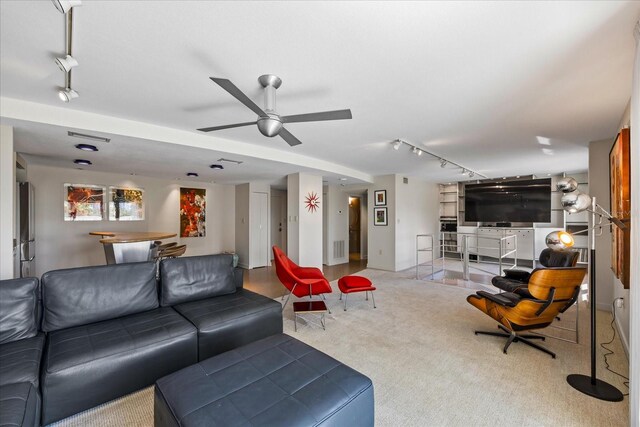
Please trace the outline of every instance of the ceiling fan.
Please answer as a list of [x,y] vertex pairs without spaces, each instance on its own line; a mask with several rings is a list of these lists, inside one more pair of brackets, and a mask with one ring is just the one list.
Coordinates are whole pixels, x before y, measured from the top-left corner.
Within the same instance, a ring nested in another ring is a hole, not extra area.
[[276,111],[276,91],[283,82],[278,76],[268,74],[260,76],[258,80],[263,87],[265,92],[265,110],[260,108],[229,80],[220,78],[210,77],[210,79],[225,90],[258,115],[257,121],[239,123],[198,129],[199,131],[207,132],[256,124],[261,133],[268,137],[281,136],[291,147],[302,143],[282,125],[289,123],[350,119],[352,116],[350,109],[312,113],[284,116],[280,116]]

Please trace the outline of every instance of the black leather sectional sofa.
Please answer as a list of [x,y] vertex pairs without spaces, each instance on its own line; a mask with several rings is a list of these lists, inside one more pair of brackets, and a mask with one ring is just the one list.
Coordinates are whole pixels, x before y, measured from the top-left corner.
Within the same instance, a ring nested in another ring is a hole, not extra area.
[[[265,337],[282,332],[282,316],[280,303],[244,289],[242,285],[242,270],[232,268],[232,255],[211,255],[163,260],[160,265],[160,277],[157,281],[155,263],[136,263],[51,271],[42,275],[40,291],[37,279],[14,279],[0,282],[0,292],[12,292],[13,302],[2,298],[0,313],[3,333],[0,337],[0,396],[0,424],[31,425],[48,424],[150,385],[163,376],[212,356]],[[17,324],[6,328],[16,332],[4,334],[7,319]],[[42,320],[40,314],[39,295],[42,295]],[[11,367],[4,361],[11,360]]]

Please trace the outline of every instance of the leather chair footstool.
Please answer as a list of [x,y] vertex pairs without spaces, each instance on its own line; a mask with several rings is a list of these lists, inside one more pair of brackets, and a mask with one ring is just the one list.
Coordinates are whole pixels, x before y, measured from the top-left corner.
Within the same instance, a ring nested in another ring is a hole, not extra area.
[[320,425],[351,426],[374,426],[374,403],[373,384],[369,378],[323,353],[285,334],[277,334],[218,355],[159,379],[155,385],[154,419],[156,427],[173,426],[237,425],[286,426],[316,426]]
[[344,294],[344,311],[347,311],[347,297],[349,293],[361,292],[365,292],[366,299],[368,300],[368,292],[371,292],[371,296],[374,308],[376,308],[373,292],[376,289],[368,278],[354,275],[344,276],[338,280],[338,286],[341,292],[340,299],[342,299],[342,294]]

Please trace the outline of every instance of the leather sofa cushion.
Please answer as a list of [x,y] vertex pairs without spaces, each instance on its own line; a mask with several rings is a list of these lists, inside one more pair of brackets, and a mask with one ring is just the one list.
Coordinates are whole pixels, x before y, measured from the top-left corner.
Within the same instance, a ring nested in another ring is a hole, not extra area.
[[38,333],[40,312],[40,296],[39,283],[36,278],[25,278],[21,279],[0,280],[0,344],[33,337]]
[[40,333],[34,337],[8,343],[0,345],[0,386],[13,383],[30,382],[37,388],[39,384],[40,366],[45,339],[44,333]]
[[285,334],[278,334],[247,345],[206,360],[160,379],[156,382],[155,395],[155,426],[189,426],[222,425],[309,426],[325,425],[374,426],[373,384],[370,379],[327,355]]
[[172,307],[198,328],[198,339],[199,355],[198,360],[202,360],[271,335],[282,333],[282,307],[280,303],[269,298],[244,289],[240,289],[232,294],[182,304]]
[[155,275],[156,270],[154,262],[144,262],[58,270],[45,273],[42,278],[44,312],[42,330],[48,332],[110,319],[150,310],[158,307],[157,286]]
[[161,298],[160,302],[162,306],[172,306],[178,304],[232,293],[236,291],[236,284],[233,263],[233,257],[230,253],[204,256],[172,258],[162,260],[160,264],[161,290]]
[[40,398],[36,387],[28,382],[0,386],[0,426],[14,426],[35,427],[40,425]]
[[43,399],[43,423],[48,424],[153,384],[158,378],[197,362],[197,333],[195,327],[171,308],[162,307],[151,311],[49,333],[43,364],[41,383]]

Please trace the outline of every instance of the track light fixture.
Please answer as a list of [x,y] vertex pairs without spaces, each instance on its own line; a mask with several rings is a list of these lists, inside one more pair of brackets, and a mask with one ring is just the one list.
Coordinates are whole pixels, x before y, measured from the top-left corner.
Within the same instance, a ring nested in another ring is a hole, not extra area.
[[81,6],[82,1],[80,0],[52,0],[52,2],[58,11],[62,13],[67,13],[72,8],[76,6]]
[[446,159],[438,155],[426,150],[419,148],[415,145],[411,143],[401,139],[397,139],[390,143],[394,150],[398,150],[404,144],[410,147],[413,154],[420,156],[425,153],[437,159],[440,163],[440,168],[445,168],[449,164],[461,169],[463,175],[468,174],[469,177],[473,177],[477,175],[484,178],[488,178],[486,175],[473,171],[454,162]]
[[78,65],[78,64],[77,60],[70,55],[66,55],[66,57],[64,58],[57,58],[55,59],[55,63],[57,64],[61,71],[65,72],[69,72],[72,68]]
[[60,100],[67,103],[72,99],[78,98],[79,94],[74,90],[68,87],[64,89],[61,89],[58,93]]

